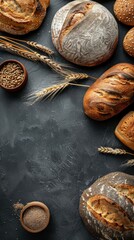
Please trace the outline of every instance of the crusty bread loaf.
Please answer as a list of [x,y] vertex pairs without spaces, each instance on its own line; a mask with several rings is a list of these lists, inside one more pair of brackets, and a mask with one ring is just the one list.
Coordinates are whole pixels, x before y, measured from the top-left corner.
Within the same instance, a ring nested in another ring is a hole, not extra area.
[[95,182],[87,189],[83,193],[80,199],[79,211],[83,221],[89,231],[95,235],[95,239],[112,240],[134,240],[134,176],[120,172],[115,172],[107,175],[99,179]]
[[130,112],[122,118],[122,119],[117,126],[115,130],[115,134],[120,141],[125,145],[131,149],[134,150],[134,111],[132,111]]
[[130,29],[125,36],[123,41],[123,45],[124,49],[130,56],[134,57],[134,27]]
[[114,6],[114,12],[118,20],[124,24],[131,26],[134,26],[134,0],[116,0]]
[[91,86],[87,91],[84,96],[83,103],[84,110],[86,115],[91,118],[100,121],[108,119],[114,116],[123,110],[133,102],[134,102],[134,65],[126,63],[120,63],[115,65],[109,69],[92,85]]
[[69,61],[79,65],[86,66],[94,66],[102,63],[109,59],[112,55],[117,45],[118,39],[118,28],[117,23],[112,14],[105,7],[98,3],[93,1],[87,0],[75,0],[77,1],[72,1],[67,4],[60,9],[58,11],[55,15],[51,27],[52,39],[55,46],[61,55]]
[[50,1],[51,0],[22,0],[3,0],[5,1],[0,0],[0,31],[3,31],[12,34],[18,35],[22,35],[34,30],[36,30],[41,24],[46,14],[46,10],[49,5]]

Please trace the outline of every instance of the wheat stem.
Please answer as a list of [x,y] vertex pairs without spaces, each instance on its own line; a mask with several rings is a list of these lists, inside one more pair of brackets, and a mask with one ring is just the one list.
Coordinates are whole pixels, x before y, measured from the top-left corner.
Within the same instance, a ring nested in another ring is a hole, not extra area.
[[[91,77],[87,74],[83,73],[75,73],[62,67],[62,65],[60,64],[48,57],[40,54],[38,52],[34,51],[26,46],[22,46],[24,45],[19,43],[14,39],[12,38],[8,38],[6,37],[0,36],[0,48],[1,48],[5,50],[14,54],[16,54],[25,58],[35,61],[41,61],[41,62],[46,64],[51,67],[54,71],[63,76],[64,76],[64,79],[70,81],[76,79],[83,79]],[[23,42],[23,41],[24,40],[20,41]]]
[[[10,42],[14,42],[15,39],[16,43],[16,44],[20,45],[19,44],[18,42],[24,43],[28,45],[33,47],[33,48],[41,50],[41,51],[50,55],[54,54],[54,52],[52,50],[45,46],[41,44],[36,43],[38,42],[32,41],[28,41],[14,38],[1,36],[0,37],[1,38]],[[21,45],[22,47],[22,44]]]
[[130,155],[134,156],[134,153],[128,152],[126,150],[117,148],[114,149],[110,147],[104,147],[100,146],[102,147],[98,148],[98,151],[105,154],[121,155],[127,155],[125,154]]
[[70,82],[69,85],[81,87],[89,88],[91,86],[89,85],[80,84],[72,83]]
[[127,166],[125,167],[134,166],[134,159],[130,159],[132,160],[129,160],[125,163],[121,165],[123,166]]

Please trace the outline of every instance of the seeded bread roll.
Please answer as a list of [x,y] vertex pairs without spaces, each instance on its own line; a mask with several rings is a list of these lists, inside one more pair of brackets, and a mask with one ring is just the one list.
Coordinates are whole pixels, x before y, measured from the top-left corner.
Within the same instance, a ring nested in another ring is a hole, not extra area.
[[0,0],[0,31],[3,31],[12,34],[18,35],[22,35],[34,30],[36,30],[41,24],[46,14],[46,10],[49,5],[50,1],[51,0],[4,0]]
[[114,5],[114,12],[118,20],[124,24],[131,26],[134,26],[134,0],[116,0],[115,4]]
[[116,47],[118,39],[118,27],[116,21],[113,16],[105,7],[100,4],[93,1],[87,0],[75,0],[77,1],[72,1],[64,6],[56,13],[52,22],[51,29],[52,39],[54,45],[61,55],[69,61],[79,65],[86,66],[94,66],[102,63],[109,59],[112,55]]
[[106,120],[118,114],[119,113],[132,103],[134,102],[134,65],[126,63],[120,63],[115,65],[106,71],[95,83],[91,85],[87,91],[84,96],[83,103],[84,111],[87,116],[91,118],[99,121]]
[[125,145],[131,149],[134,150],[134,111],[129,112],[126,116],[124,116],[117,126],[115,130],[115,134],[120,141]]
[[134,27],[130,29],[125,36],[123,41],[123,45],[124,49],[130,56],[134,57]]
[[100,178],[87,189],[83,193],[80,199],[80,203],[79,207],[80,215],[84,223],[89,231],[97,238],[94,239],[103,240],[134,240],[134,176],[119,172],[115,172],[107,175],[101,178]]

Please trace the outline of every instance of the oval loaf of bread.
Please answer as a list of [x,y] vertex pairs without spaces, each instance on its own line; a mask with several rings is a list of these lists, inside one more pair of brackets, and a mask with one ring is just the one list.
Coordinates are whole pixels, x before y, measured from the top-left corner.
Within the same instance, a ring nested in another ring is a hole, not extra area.
[[46,14],[46,10],[50,3],[50,0],[4,0],[0,0],[0,31],[3,31],[11,34],[18,35],[22,35],[34,30],[36,30],[41,24]]
[[118,125],[117,126],[115,130],[115,134],[120,141],[128,147],[133,150],[134,150],[134,111],[132,111],[130,112],[122,118]]
[[84,223],[89,231],[97,238],[94,239],[113,240],[134,240],[134,176],[120,172],[114,172],[100,178],[95,182],[87,189],[83,193],[80,199],[80,203],[79,207],[80,215]]
[[91,86],[87,91],[84,96],[83,103],[84,110],[86,115],[91,118],[99,121],[106,120],[114,116],[123,110],[132,103],[134,102],[134,65],[127,63],[120,63],[115,65],[109,69],[92,85]]

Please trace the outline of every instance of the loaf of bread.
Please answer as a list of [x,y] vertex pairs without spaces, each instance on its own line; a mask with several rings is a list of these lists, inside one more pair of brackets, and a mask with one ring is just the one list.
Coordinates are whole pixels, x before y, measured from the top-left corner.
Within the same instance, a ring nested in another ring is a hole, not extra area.
[[3,31],[12,34],[18,35],[22,35],[34,30],[36,30],[41,24],[46,14],[46,10],[49,5],[50,1],[51,0],[3,0],[5,1],[0,0],[0,31]]
[[125,36],[123,41],[123,45],[124,49],[130,56],[134,57],[134,27],[130,29]]
[[97,238],[94,239],[113,240],[134,240],[134,176],[120,172],[114,172],[100,178],[87,189],[83,193],[80,199],[80,203],[79,207],[80,215],[84,223],[89,231]]
[[126,25],[133,26],[134,26],[134,0],[116,0],[114,6],[114,12],[116,16],[119,21]]
[[130,112],[122,118],[122,119],[117,126],[115,130],[115,134],[120,141],[125,145],[131,149],[134,150],[134,111],[132,111]]
[[105,7],[100,4],[93,1],[87,0],[75,0],[77,1],[72,1],[64,6],[56,13],[52,22],[51,30],[53,43],[54,45],[61,55],[69,61],[79,65],[86,66],[94,66],[102,63],[109,59],[113,53],[116,47],[118,39],[118,27],[116,21],[111,13]]
[[84,96],[83,103],[84,110],[86,115],[91,118],[99,121],[106,120],[118,114],[119,113],[132,103],[134,102],[134,65],[127,63],[120,63],[115,65],[109,69],[100,77],[96,81],[87,91]]

